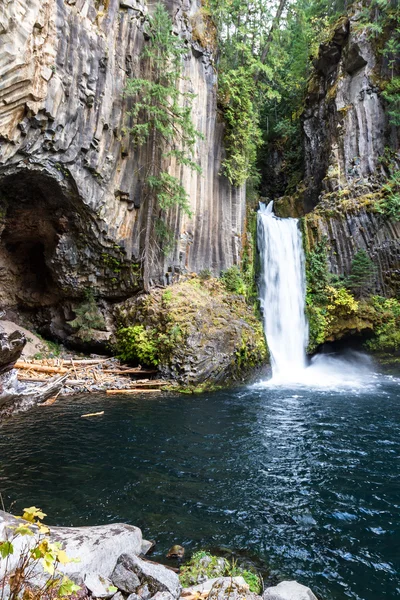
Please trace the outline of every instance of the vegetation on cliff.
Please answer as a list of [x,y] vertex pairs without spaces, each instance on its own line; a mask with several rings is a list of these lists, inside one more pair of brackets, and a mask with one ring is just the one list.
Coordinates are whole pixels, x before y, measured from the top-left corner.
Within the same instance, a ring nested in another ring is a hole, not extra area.
[[371,293],[371,287],[375,274],[376,267],[364,250],[359,250],[354,256],[350,273],[347,277],[339,277],[329,273],[327,240],[323,239],[306,253],[306,271],[307,283],[306,308],[309,325],[309,352],[314,352],[322,343],[338,340],[346,336],[364,334],[366,348],[372,351],[397,351],[400,346],[400,302],[395,298],[387,299]]
[[174,34],[172,20],[163,4],[159,1],[156,5],[153,16],[149,16],[146,25],[147,40],[144,47],[141,58],[143,62],[143,78],[128,78],[125,94],[133,98],[129,116],[131,120],[130,131],[137,145],[148,143],[147,161],[144,167],[144,184],[143,191],[147,204],[147,214],[144,239],[143,274],[145,290],[149,290],[150,271],[156,259],[155,247],[160,246],[164,253],[168,253],[171,246],[171,233],[165,223],[165,211],[176,206],[185,213],[190,214],[188,194],[180,179],[169,172],[167,160],[174,161],[193,170],[202,171],[193,158],[194,146],[201,135],[196,129],[192,120],[192,105],[195,94],[181,90],[183,62],[187,49],[182,39]]

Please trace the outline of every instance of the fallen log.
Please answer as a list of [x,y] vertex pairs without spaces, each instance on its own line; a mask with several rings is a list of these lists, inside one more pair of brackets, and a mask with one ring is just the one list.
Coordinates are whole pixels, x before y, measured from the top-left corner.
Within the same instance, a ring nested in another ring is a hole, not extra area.
[[100,411],[102,412],[92,413],[90,413],[82,415],[81,414],[81,418],[92,417],[96,416],[100,416],[104,415],[104,411]]
[[159,372],[156,370],[147,370],[135,368],[127,368],[125,369],[122,368],[118,369],[103,369],[103,373],[114,374],[124,375],[127,374],[155,374]]
[[133,394],[154,393],[161,393],[162,390],[156,389],[124,389],[120,390],[116,389],[111,389],[113,390],[106,390],[106,394],[111,395],[125,394],[126,395]]
[[20,361],[17,361],[14,366],[15,369],[29,370],[38,372],[49,373],[63,374],[68,373],[70,369],[59,367],[46,366],[42,365],[37,365],[33,363],[28,363]]

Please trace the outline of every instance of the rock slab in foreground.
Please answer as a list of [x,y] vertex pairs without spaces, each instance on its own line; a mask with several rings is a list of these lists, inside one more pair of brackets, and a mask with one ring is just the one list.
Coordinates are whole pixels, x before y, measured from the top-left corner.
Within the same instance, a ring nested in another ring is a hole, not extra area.
[[[133,555],[141,554],[144,549],[148,548],[148,543],[142,539],[142,533],[139,528],[125,524],[111,524],[94,527],[50,527],[50,537],[51,541],[61,542],[69,558],[80,558],[79,562],[59,566],[59,570],[67,574],[71,577],[80,576],[84,578],[86,575],[93,574],[103,578],[109,578],[121,553],[121,549]],[[37,536],[27,537],[18,536],[14,543],[14,552],[9,565],[9,570],[15,568],[20,552],[28,544],[34,544]],[[17,520],[10,514],[0,511],[0,540],[5,540],[8,532],[7,526],[14,526],[20,524],[22,520]],[[0,580],[4,573],[4,567],[0,562]]]
[[266,589],[263,595],[263,600],[318,600],[311,590],[311,589],[295,581],[284,581],[277,585]]

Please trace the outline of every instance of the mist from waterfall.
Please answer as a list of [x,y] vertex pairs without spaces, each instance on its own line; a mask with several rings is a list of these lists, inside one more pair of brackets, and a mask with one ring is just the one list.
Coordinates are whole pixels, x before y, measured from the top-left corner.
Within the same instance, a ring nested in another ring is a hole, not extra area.
[[260,204],[257,225],[257,239],[261,260],[261,273],[259,285],[260,301],[264,324],[264,328],[271,359],[272,379],[260,382],[261,385],[295,385],[324,388],[358,387],[366,385],[373,375],[373,362],[368,356],[355,352],[348,352],[346,357],[318,353],[309,361],[306,352],[308,341],[308,327],[305,311],[306,279],[305,270],[305,259],[302,241],[302,234],[298,219],[277,217],[273,212],[273,201],[266,205]]

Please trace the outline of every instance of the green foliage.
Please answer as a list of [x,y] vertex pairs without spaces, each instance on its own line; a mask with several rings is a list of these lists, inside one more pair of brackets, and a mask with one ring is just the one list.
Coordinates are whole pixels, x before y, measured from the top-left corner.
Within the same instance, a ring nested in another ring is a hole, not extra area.
[[365,250],[361,249],[356,252],[352,261],[350,274],[345,280],[346,287],[354,293],[358,297],[365,295],[376,274],[376,267]]
[[79,337],[85,342],[90,342],[92,338],[94,330],[104,330],[105,326],[105,321],[97,305],[92,291],[89,288],[85,293],[85,302],[74,310],[76,316],[75,319],[69,322],[72,327],[77,330]]
[[246,295],[246,285],[244,281],[240,270],[238,266],[234,265],[225,271],[221,275],[221,279],[226,290],[233,293],[241,295]]
[[167,256],[173,251],[175,240],[174,232],[168,227],[162,219],[157,219],[155,223],[155,230],[158,242],[162,253]]
[[328,265],[328,258],[327,239],[324,238],[316,244],[312,251],[307,254],[306,261],[307,296],[310,301],[310,304],[326,304],[327,298],[326,289],[330,281],[330,275]]
[[[69,558],[63,549],[61,544],[57,542],[51,542],[48,536],[49,528],[43,524],[43,520],[46,515],[39,509],[35,507],[24,508],[23,516],[16,518],[25,520],[19,525],[13,526],[9,525],[6,540],[0,540],[0,562],[5,561],[5,574],[0,583],[0,597],[3,598],[6,585],[10,585],[10,591],[7,600],[39,600],[51,598],[66,598],[77,593],[81,588],[59,571],[59,565],[64,565],[77,560]],[[31,538],[24,544],[15,569],[10,568],[10,558],[14,553],[15,544],[21,537]],[[34,583],[35,571],[40,565],[47,576],[45,584],[39,587]]]
[[135,325],[130,327],[120,328],[117,332],[117,348],[118,358],[125,361],[137,361],[141,364],[149,366],[158,366],[158,360],[157,334],[156,330],[148,330],[142,325]]
[[366,342],[366,346],[369,350],[381,352],[385,351],[392,352],[400,350],[400,302],[396,299],[386,299],[380,296],[373,296],[371,300],[371,306],[375,311],[377,324],[374,331],[374,337]]
[[189,587],[207,579],[211,579],[217,577],[233,577],[242,576],[249,586],[251,592],[259,594],[261,590],[262,584],[261,580],[257,573],[240,567],[236,561],[231,562],[221,557],[216,556],[204,551],[199,551],[192,556],[189,562],[182,567],[180,571],[180,581],[183,587]]
[[397,221],[400,221],[400,170],[395,170],[391,175],[387,183],[383,187],[384,197],[379,203],[377,208],[380,212]]
[[200,279],[200,280],[205,281],[211,279],[212,275],[212,272],[209,270],[211,269],[204,269],[200,271],[198,275]]
[[[194,157],[196,143],[201,136],[192,122],[193,93],[181,90],[186,86],[182,72],[182,64],[187,51],[184,40],[173,32],[173,23],[164,5],[159,1],[155,7],[153,15],[148,17],[146,23],[147,40],[141,56],[143,65],[143,76],[128,79],[125,94],[133,99],[129,113],[131,125],[130,132],[138,145],[148,144],[147,163],[144,168],[145,178],[144,194],[147,199],[147,214],[144,247],[144,269],[145,289],[149,288],[149,272],[155,257],[152,247],[153,216],[156,210],[158,214],[176,207],[190,216],[189,200],[188,195],[179,178],[171,174],[167,163],[181,165],[202,172]],[[159,218],[156,237],[161,235],[164,254],[170,254],[172,243],[170,233],[165,227],[161,231]]]
[[254,90],[254,81],[251,71],[245,67],[240,67],[221,74],[219,81],[219,104],[222,109],[226,126],[224,140],[226,152],[226,156],[222,164],[224,173],[233,186],[242,186],[250,176],[256,176],[255,167],[257,156],[257,150],[261,143],[261,131],[258,125],[257,113],[253,102]]

